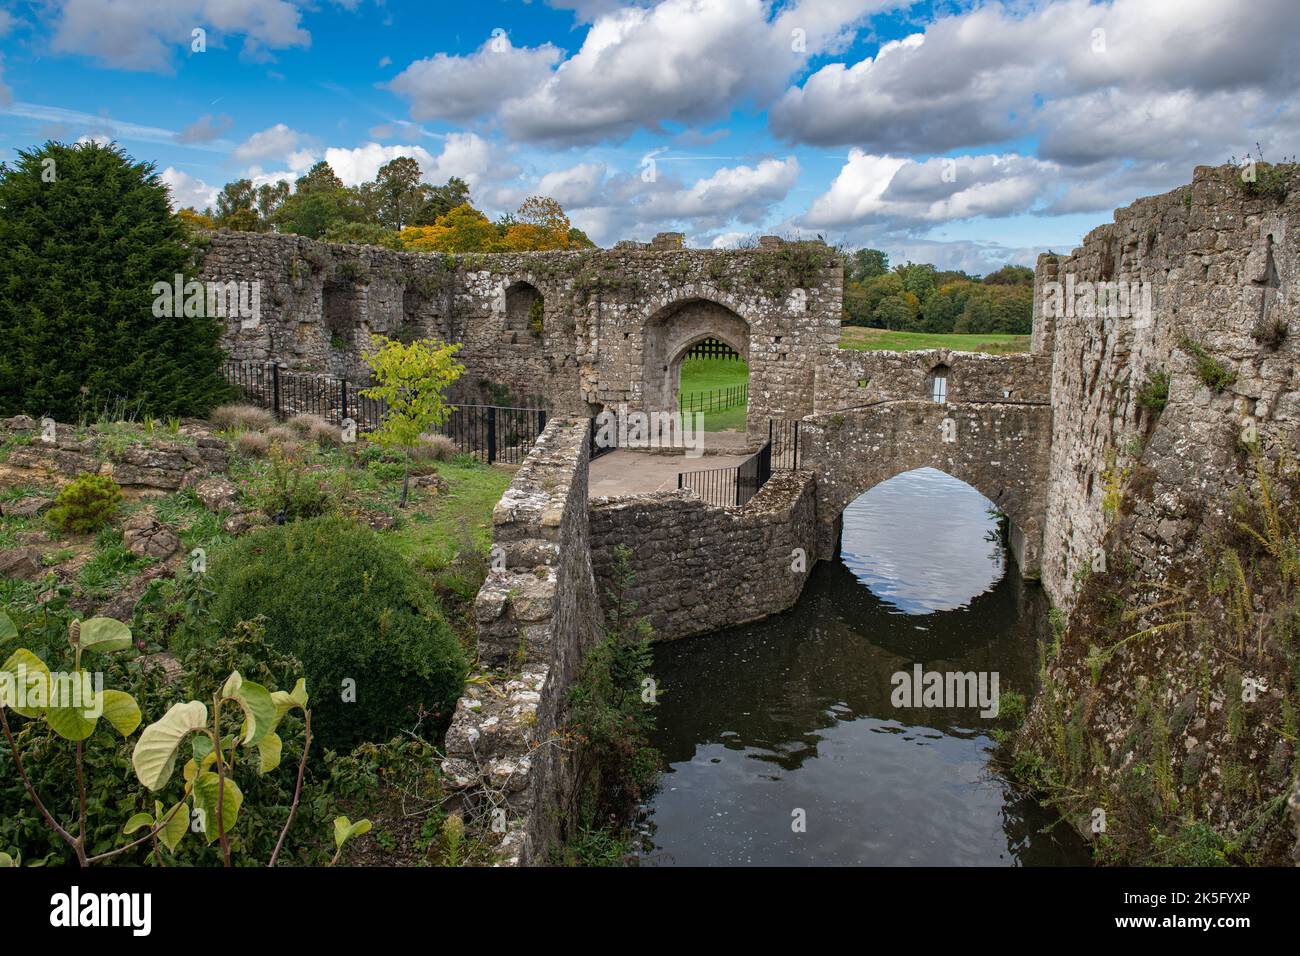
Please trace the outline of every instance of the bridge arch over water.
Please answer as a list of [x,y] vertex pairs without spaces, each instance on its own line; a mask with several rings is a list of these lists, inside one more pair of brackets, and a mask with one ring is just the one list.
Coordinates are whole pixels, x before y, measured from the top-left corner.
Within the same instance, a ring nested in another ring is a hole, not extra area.
[[816,474],[817,557],[827,560],[835,555],[844,509],[865,491],[898,474],[924,467],[937,469],[972,486],[1008,516],[1012,549],[1023,576],[1037,578],[1043,544],[1051,435],[1051,408],[1045,403],[966,402],[941,404],[928,399],[881,401],[868,406],[806,417],[800,424],[801,466]]

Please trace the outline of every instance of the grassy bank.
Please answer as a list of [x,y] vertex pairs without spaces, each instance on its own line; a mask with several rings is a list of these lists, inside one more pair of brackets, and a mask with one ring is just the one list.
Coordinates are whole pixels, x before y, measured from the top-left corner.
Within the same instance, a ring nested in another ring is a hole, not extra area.
[[949,334],[905,332],[853,326],[843,326],[839,346],[844,349],[905,351],[940,348],[947,348],[955,351],[980,352],[995,354],[1007,354],[1030,351],[1030,336],[1009,334]]

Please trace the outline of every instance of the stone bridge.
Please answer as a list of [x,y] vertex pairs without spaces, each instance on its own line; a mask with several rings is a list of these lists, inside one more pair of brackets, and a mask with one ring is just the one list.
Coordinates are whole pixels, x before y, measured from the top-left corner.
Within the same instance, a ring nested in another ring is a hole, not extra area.
[[552,413],[591,415],[611,406],[648,411],[674,409],[682,361],[693,346],[708,338],[727,343],[749,367],[748,428],[756,447],[771,420],[801,419],[801,458],[816,475],[817,557],[833,555],[841,511],[856,496],[897,473],[923,466],[936,467],[976,487],[1008,515],[1021,573],[1037,574],[1045,515],[1046,481],[1051,436],[1049,338],[1037,337],[1032,354],[997,356],[939,350],[903,353],[840,350],[842,280],[841,263],[825,244],[766,238],[751,250],[684,250],[666,235],[649,244],[621,243],[612,250],[453,256],[327,244],[299,237],[219,233],[211,235],[200,278],[260,282],[262,314],[254,329],[230,319],[224,345],[232,358],[279,361],[289,368],[363,377],[361,358],[373,335],[432,336],[462,342],[464,397],[503,402],[543,401]]

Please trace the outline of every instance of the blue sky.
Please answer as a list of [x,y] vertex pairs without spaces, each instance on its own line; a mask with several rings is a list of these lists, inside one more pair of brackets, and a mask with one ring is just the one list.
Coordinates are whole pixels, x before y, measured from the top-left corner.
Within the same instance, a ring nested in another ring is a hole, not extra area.
[[[483,0],[474,4],[357,0],[52,0],[0,3],[0,158],[45,139],[111,138],[158,166],[179,204],[204,206],[223,182],[243,176],[292,179],[314,161],[327,158],[347,182],[367,179],[393,155],[413,155],[434,183],[456,174],[470,181],[476,205],[498,214],[535,192],[554,195],[599,244],[681,229],[693,246],[728,245],[757,233],[820,234],[832,241],[885,248],[893,257],[985,272],[1007,261],[1029,263],[1043,248],[1069,249],[1117,206],[1190,180],[1193,165],[1222,163],[1261,142],[1269,159],[1295,153],[1300,119],[1294,104],[1300,28],[1286,0],[1256,0],[1247,18],[1232,4],[1192,0],[890,3],[886,0],[666,0],[619,4],[608,0]],[[206,50],[192,51],[195,28],[205,30]]]

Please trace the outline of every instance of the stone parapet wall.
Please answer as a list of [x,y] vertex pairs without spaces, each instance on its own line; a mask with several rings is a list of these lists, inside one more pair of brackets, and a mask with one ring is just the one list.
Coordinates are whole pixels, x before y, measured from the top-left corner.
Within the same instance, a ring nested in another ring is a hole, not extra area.
[[491,830],[493,810],[505,811],[505,833],[500,853],[505,863],[542,862],[560,837],[561,824],[577,790],[571,746],[563,737],[567,693],[575,680],[584,655],[601,636],[601,616],[591,567],[587,509],[588,423],[587,419],[552,419],[493,512],[493,568],[475,600],[479,659],[483,680],[467,684],[447,734],[443,772],[449,788],[459,793],[467,812],[480,816]]
[[947,402],[1046,403],[1050,401],[1051,354],[1031,354],[993,355],[936,349],[903,352],[837,349],[824,356],[818,368],[816,406],[817,413],[860,407],[882,401],[903,400],[928,400],[931,396],[931,384],[935,370],[942,367],[947,377]]
[[608,592],[615,586],[619,547],[627,547],[628,568],[635,577],[631,588],[622,596],[650,621],[656,641],[701,634],[786,611],[797,601],[815,558],[815,502],[813,477],[805,472],[777,472],[745,506],[724,509],[704,503],[691,491],[659,492],[642,496],[593,499],[590,510],[592,562],[601,597],[608,605]]

